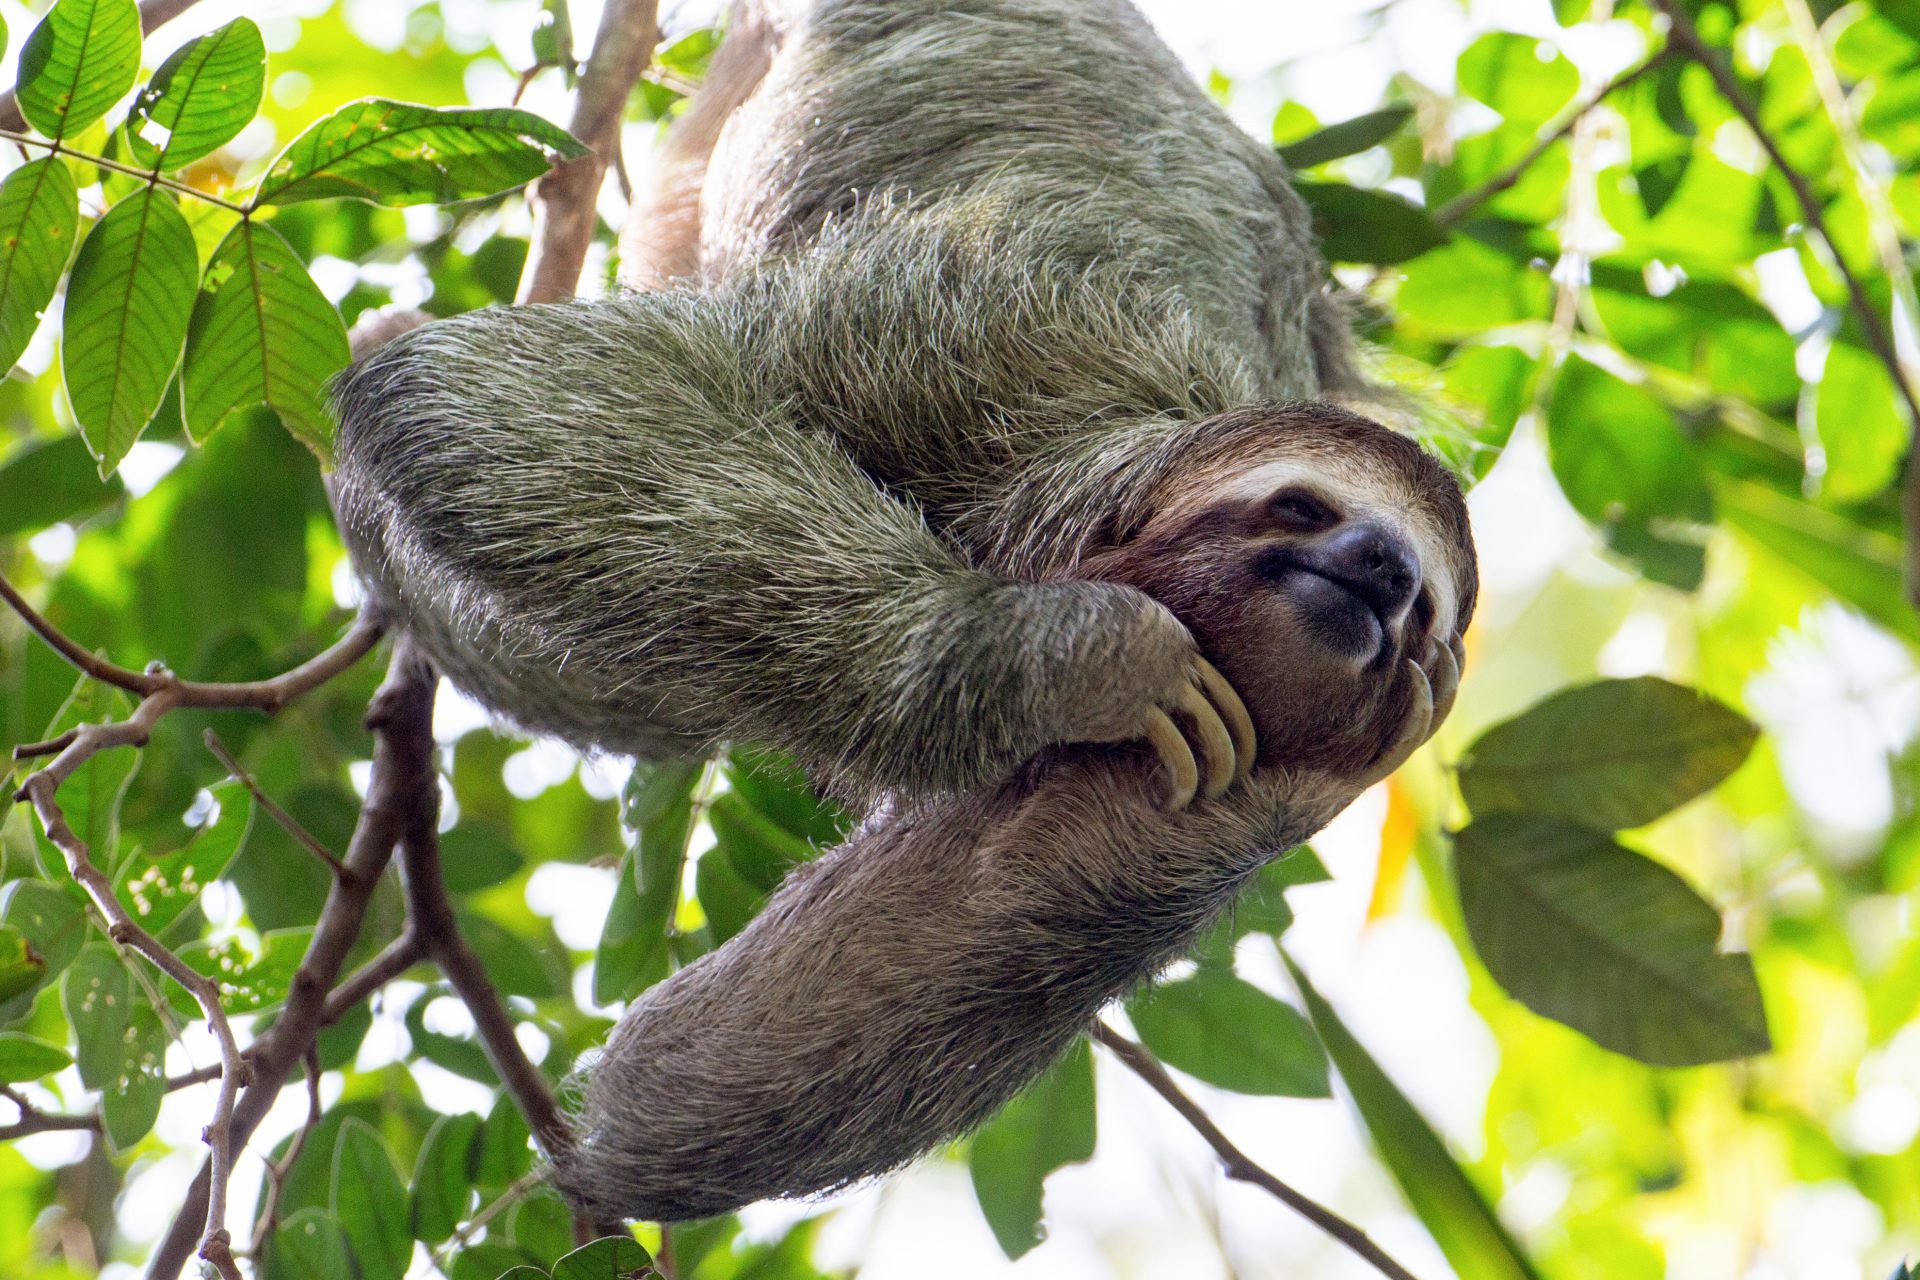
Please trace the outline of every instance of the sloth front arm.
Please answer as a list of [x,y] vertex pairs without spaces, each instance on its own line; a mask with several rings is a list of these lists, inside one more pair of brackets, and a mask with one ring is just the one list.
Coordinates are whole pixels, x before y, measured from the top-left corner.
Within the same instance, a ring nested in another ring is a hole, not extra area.
[[1130,738],[1183,694],[1195,660],[1190,637],[1169,612],[1132,587],[1097,582],[1017,582],[973,569],[906,504],[888,495],[826,434],[796,427],[742,355],[756,341],[752,315],[685,293],[645,293],[592,304],[493,309],[431,324],[395,340],[342,377],[335,499],[347,539],[376,604],[410,628],[458,685],[518,723],[589,746],[648,755],[701,750],[731,738],[776,743],[847,790],[959,788],[996,777],[1051,742]]

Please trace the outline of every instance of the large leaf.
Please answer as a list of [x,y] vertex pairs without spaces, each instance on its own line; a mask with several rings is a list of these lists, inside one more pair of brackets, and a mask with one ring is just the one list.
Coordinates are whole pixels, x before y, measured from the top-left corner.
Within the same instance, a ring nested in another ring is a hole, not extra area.
[[1311,210],[1313,231],[1325,257],[1332,261],[1386,264],[1407,260],[1446,243],[1450,237],[1424,209],[1390,193],[1334,183],[1295,182],[1295,188]]
[[1718,913],[1672,871],[1591,829],[1550,817],[1513,814],[1478,819],[1457,835],[1455,867],[1467,929],[1484,963],[1500,984],[1530,1009],[1580,1030],[1605,1047],[1660,1066],[1692,1065],[1765,1052],[1770,1045],[1759,990],[1747,955],[1715,953],[1722,925]]
[[0,370],[11,366],[26,349],[53,294],[72,250],[78,224],[77,193],[63,161],[53,156],[25,163],[9,174],[0,186],[0,264]]
[[260,105],[265,79],[266,50],[258,26],[243,16],[186,44],[169,57],[133,101],[127,124],[128,147],[137,164],[163,171],[178,170],[225,145],[250,122]]
[[157,409],[178,360],[192,307],[198,260],[192,231],[169,195],[145,188],[114,206],[92,229],[80,248],[68,286],[62,352],[63,373],[74,413],[105,475],[123,458]]
[[343,1280],[355,1275],[354,1258],[340,1225],[324,1209],[307,1206],[280,1222],[272,1237],[272,1274],[279,1280]]
[[104,1130],[114,1151],[126,1151],[151,1129],[165,1094],[164,1066],[166,1037],[154,1009],[135,985],[124,961],[109,945],[88,945],[63,977],[62,1001],[75,1034],[76,1061],[83,1083],[102,1094],[101,1113]]
[[414,1238],[433,1246],[449,1238],[467,1213],[472,1191],[468,1168],[481,1125],[480,1116],[465,1112],[436,1119],[423,1143],[415,1170],[411,1204],[411,1231]]
[[1644,389],[1626,383],[1576,355],[1561,369],[1549,410],[1548,437],[1554,472],[1572,505],[1591,521],[1606,523],[1622,509],[1639,514],[1696,517],[1706,501],[1702,468],[1689,442],[1678,429],[1671,410]]
[[32,442],[0,461],[0,537],[41,530],[59,521],[75,519],[114,501],[125,492],[117,475],[102,481],[83,439],[75,434],[56,439]]
[[348,1241],[357,1266],[358,1280],[402,1280],[412,1257],[412,1240],[406,1211],[407,1194],[386,1144],[375,1129],[357,1117],[348,1117],[341,1126],[335,1143],[331,1188],[331,1203],[336,1221]]
[[1842,514],[1784,494],[1755,482],[1724,479],[1715,486],[1717,501],[1730,523],[1750,540],[1806,573],[1839,598],[1898,635],[1920,643],[1920,622],[1901,591],[1903,547],[1899,538],[1855,522]]
[[564,1255],[555,1262],[550,1271],[552,1280],[620,1280],[650,1274],[651,1256],[637,1241],[625,1236],[611,1236],[594,1240]]
[[1497,812],[1525,812],[1554,815],[1606,830],[1641,826],[1717,785],[1742,764],[1759,733],[1750,720],[1696,691],[1652,676],[1621,680],[1604,680],[1555,694],[1522,714],[1488,730],[1470,747],[1459,774],[1462,792],[1478,818]]
[[0,925],[0,1002],[8,1001],[33,989],[48,975],[47,960],[39,953],[25,933],[9,925]]
[[1278,153],[1290,168],[1297,169],[1312,167],[1364,151],[1387,140],[1414,115],[1412,104],[1395,104],[1325,127],[1306,137],[1278,148]]
[[1189,978],[1161,985],[1128,1003],[1128,1015],[1148,1048],[1169,1064],[1211,1084],[1241,1093],[1324,1098],[1329,1092],[1326,1055],[1305,1018],[1292,1007],[1220,968],[1203,968]]
[[[285,1000],[295,974],[310,945],[313,929],[309,926],[274,931],[261,935],[256,946],[248,945],[239,935],[192,941],[175,948],[180,958],[198,973],[216,982],[223,1007],[232,1013],[253,1013],[275,1007]],[[168,980],[167,995],[182,1016],[199,1016],[199,1005],[184,988]]]
[[0,1083],[22,1083],[36,1080],[63,1069],[73,1061],[70,1055],[61,1047],[18,1032],[0,1031]]
[[1006,1256],[1017,1259],[1039,1242],[1044,1178],[1057,1168],[1091,1158],[1096,1142],[1095,1091],[1091,1048],[1083,1038],[1053,1067],[1020,1094],[974,1137],[969,1158],[971,1178],[978,1202]]
[[196,901],[200,892],[220,876],[238,854],[250,830],[254,811],[253,796],[237,781],[212,788],[219,805],[215,818],[197,828],[182,847],[154,858],[128,857],[116,876],[116,894],[132,916],[150,932],[159,935]]
[[1543,45],[1539,38],[1506,32],[1493,32],[1479,38],[1461,54],[1456,70],[1459,89],[1496,110],[1510,123],[1534,126],[1544,123],[1570,103],[1580,84],[1579,72],[1564,56]]
[[25,120],[36,130],[55,140],[75,134],[102,116],[133,84],[139,67],[142,35],[136,0],[59,0],[25,41],[20,54],[17,104]]
[[1859,348],[1836,342],[1829,351],[1816,396],[1816,424],[1825,455],[1826,472],[1822,491],[1836,502],[1866,500],[1883,489],[1895,478],[1908,447],[1910,428],[1895,385],[1879,359]]
[[520,186],[544,174],[556,160],[585,155],[586,149],[567,132],[528,112],[509,108],[441,109],[381,99],[368,99],[346,105],[308,128],[289,145],[268,169],[253,200],[256,205],[282,205],[310,199],[350,197],[387,205],[451,202],[494,195]]
[[68,892],[42,880],[18,880],[4,887],[4,901],[0,903],[0,927],[24,940],[29,950],[25,955],[10,945],[0,949],[0,962],[5,962],[6,985],[16,988],[0,995],[2,999],[17,993],[19,982],[30,977],[33,984],[41,983],[61,974],[79,953],[89,931],[83,901],[70,882]]
[[249,220],[238,223],[216,249],[193,307],[182,378],[183,411],[187,429],[196,439],[205,439],[233,410],[263,401],[275,410],[293,433],[324,458],[330,453],[332,427],[323,399],[326,382],[350,360],[345,328],[337,311],[313,282],[305,266],[276,231]]
[[1284,957],[1315,1029],[1335,1064],[1375,1144],[1402,1191],[1457,1273],[1473,1280],[1540,1280],[1540,1275],[1498,1219],[1489,1202],[1448,1151],[1442,1139],[1357,1040],[1290,957]]

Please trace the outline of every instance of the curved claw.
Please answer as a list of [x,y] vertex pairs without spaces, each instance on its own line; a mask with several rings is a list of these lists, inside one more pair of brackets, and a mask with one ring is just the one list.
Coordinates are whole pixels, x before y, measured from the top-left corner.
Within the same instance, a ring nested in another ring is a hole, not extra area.
[[1433,704],[1429,733],[1436,731],[1449,714],[1456,697],[1461,675],[1461,668],[1450,644],[1436,646],[1433,662],[1434,669],[1429,675]]
[[1189,684],[1180,691],[1177,701],[1177,708],[1193,719],[1200,746],[1200,763],[1205,767],[1204,794],[1209,800],[1222,794],[1234,779],[1236,768],[1233,742],[1219,712],[1213,706],[1197,684]]
[[1371,785],[1384,779],[1401,766],[1426,739],[1434,722],[1434,693],[1426,674],[1415,662],[1407,660],[1413,683],[1413,701],[1398,733],[1365,777],[1365,785]]
[[1204,658],[1196,658],[1196,672],[1201,687],[1216,709],[1232,739],[1233,754],[1236,765],[1234,780],[1243,782],[1251,775],[1257,753],[1257,739],[1253,722],[1244,702],[1222,673]]
[[1155,708],[1148,712],[1144,736],[1167,769],[1170,791],[1162,807],[1166,812],[1176,812],[1188,807],[1198,786],[1198,767],[1185,738],[1166,712]]

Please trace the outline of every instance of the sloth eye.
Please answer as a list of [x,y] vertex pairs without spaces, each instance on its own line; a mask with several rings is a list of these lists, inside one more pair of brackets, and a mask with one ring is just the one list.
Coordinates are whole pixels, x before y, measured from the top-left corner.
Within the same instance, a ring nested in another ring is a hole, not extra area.
[[1269,500],[1269,512],[1283,528],[1303,532],[1315,532],[1329,528],[1339,522],[1340,516],[1331,506],[1305,489],[1283,489]]

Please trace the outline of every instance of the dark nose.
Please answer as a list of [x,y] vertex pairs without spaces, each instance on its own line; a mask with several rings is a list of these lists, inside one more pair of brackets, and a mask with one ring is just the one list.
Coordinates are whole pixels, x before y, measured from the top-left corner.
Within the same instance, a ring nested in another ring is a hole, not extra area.
[[1365,520],[1349,522],[1322,539],[1311,558],[1312,567],[1361,597],[1386,621],[1395,621],[1411,604],[1421,584],[1420,565],[1411,548],[1396,531]]

